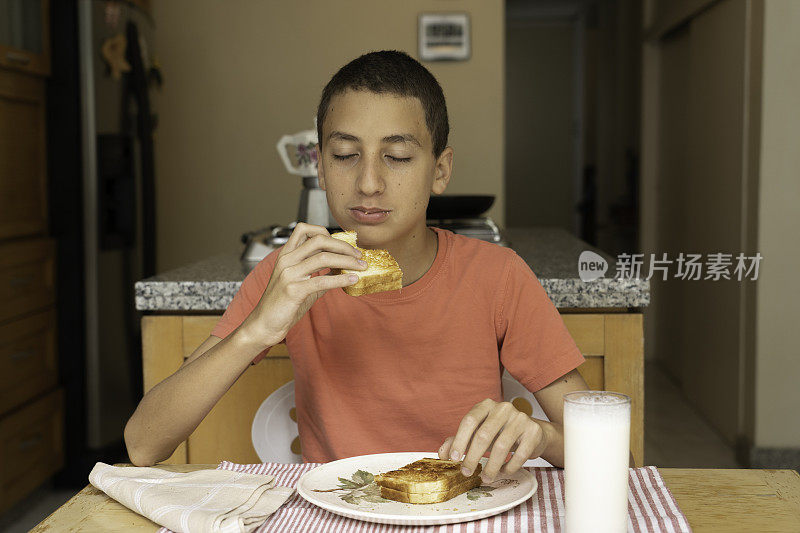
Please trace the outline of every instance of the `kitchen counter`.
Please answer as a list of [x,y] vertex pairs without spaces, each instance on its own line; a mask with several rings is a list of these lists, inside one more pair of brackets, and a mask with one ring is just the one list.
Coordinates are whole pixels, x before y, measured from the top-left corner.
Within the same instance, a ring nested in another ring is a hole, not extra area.
[[[649,305],[649,281],[642,279],[613,279],[615,259],[559,228],[509,228],[504,233],[511,246],[528,264],[536,275],[550,298],[559,309],[582,308],[639,308]],[[136,283],[135,288],[136,309],[143,311],[224,311],[237,291],[250,268],[240,262],[238,253],[232,252],[213,257],[163,273]],[[610,265],[605,277],[589,282],[583,282],[578,276],[577,266],[579,254],[585,250],[592,250],[605,258]]]

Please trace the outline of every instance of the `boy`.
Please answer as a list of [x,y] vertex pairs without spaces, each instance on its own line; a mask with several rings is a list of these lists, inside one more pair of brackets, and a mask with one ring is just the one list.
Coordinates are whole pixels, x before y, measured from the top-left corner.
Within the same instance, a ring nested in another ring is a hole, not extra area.
[[[486,480],[516,471],[528,459],[540,456],[556,465],[563,465],[562,394],[588,388],[575,368],[584,361],[556,310],[528,266],[512,250],[426,226],[426,208],[430,195],[444,192],[452,174],[453,149],[446,145],[449,129],[444,95],[437,81],[421,64],[402,52],[385,51],[366,54],[342,67],[324,89],[318,111],[318,176],[333,215],[343,229],[358,231],[359,247],[388,249],[403,271],[402,290],[350,297],[340,289],[357,281],[352,274],[330,275],[328,269],[364,270],[358,249],[331,237],[325,228],[298,223],[286,245],[267,256],[251,273],[209,337],[175,373],[147,393],[125,428],[125,438],[132,463],[145,466],[167,458],[201,421],[232,384],[273,345],[285,341],[294,367],[297,417],[304,461],[323,462],[360,454],[437,449],[441,458],[463,458],[464,475],[470,475],[486,452],[491,454],[481,476]],[[504,367],[534,394],[551,422],[532,419],[502,400],[501,375]]]

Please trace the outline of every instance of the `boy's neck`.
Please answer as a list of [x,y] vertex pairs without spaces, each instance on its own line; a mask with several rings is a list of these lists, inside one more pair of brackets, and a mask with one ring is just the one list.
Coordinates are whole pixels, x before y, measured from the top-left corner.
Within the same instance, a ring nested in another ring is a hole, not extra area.
[[405,287],[420,279],[431,268],[438,251],[438,236],[435,231],[423,224],[402,238],[394,242],[388,243],[384,246],[392,255],[398,263],[403,272],[402,286]]

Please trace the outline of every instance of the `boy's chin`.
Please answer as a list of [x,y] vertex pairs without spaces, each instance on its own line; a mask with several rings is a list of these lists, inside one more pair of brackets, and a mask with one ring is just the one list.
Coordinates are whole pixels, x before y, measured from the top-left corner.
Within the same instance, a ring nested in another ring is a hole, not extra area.
[[396,243],[398,240],[403,238],[404,232],[396,226],[388,224],[382,224],[378,225],[356,225],[350,229],[356,231],[358,235],[358,246],[362,248],[371,249],[387,249],[392,243]]
[[351,228],[356,231],[358,235],[358,246],[365,248],[378,248],[395,239],[388,227],[372,226],[364,225]]

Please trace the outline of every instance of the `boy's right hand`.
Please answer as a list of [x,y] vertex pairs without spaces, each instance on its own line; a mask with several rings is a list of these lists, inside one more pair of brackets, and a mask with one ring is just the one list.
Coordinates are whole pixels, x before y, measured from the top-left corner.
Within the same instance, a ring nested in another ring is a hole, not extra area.
[[264,342],[266,348],[279,343],[286,335],[291,327],[299,321],[317,299],[330,289],[353,285],[359,278],[354,274],[323,275],[312,277],[311,274],[327,268],[334,269],[363,270],[367,268],[366,262],[360,259],[361,251],[343,241],[331,237],[326,228],[299,222],[279,254],[268,284],[260,300],[243,325],[248,328],[253,338]]

